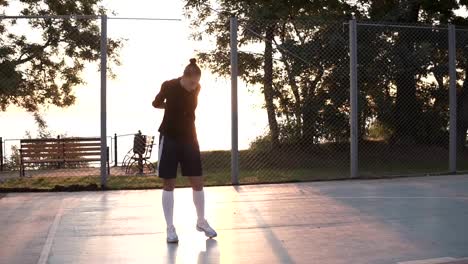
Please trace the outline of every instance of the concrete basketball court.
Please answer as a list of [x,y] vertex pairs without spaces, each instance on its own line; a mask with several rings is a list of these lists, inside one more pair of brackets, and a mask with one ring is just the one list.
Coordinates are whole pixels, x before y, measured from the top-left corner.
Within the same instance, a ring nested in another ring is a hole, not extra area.
[[175,189],[175,223],[180,239],[179,245],[165,243],[165,225],[161,204],[161,190],[65,193],[0,194],[0,224],[1,228],[0,249],[0,263],[16,264],[71,263],[301,263],[370,263],[374,264],[399,263],[411,264],[432,263],[468,263],[461,259],[468,257],[468,176],[454,176],[405,178],[384,180],[319,182],[284,184],[214,187],[205,187],[207,219],[220,235],[214,239],[207,239],[195,229],[196,212],[193,206],[191,188]]

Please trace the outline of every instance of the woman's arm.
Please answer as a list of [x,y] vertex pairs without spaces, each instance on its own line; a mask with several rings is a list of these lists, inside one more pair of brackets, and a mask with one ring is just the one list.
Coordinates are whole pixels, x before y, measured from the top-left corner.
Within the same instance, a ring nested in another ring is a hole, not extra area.
[[152,101],[152,106],[155,108],[161,109],[165,109],[166,105],[165,101],[166,97],[167,88],[165,84],[167,83],[163,83],[160,91],[156,96],[153,102]]

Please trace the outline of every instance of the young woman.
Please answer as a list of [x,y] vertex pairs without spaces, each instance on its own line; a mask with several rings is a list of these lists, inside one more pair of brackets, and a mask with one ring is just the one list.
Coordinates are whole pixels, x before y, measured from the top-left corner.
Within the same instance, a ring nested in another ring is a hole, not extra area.
[[210,226],[204,216],[204,197],[201,159],[195,124],[195,112],[198,100],[197,99],[200,89],[200,83],[201,71],[197,64],[195,59],[190,59],[190,63],[185,69],[182,77],[164,82],[160,91],[155,98],[152,104],[155,108],[164,109],[164,117],[160,128],[158,169],[158,176],[163,179],[163,185],[162,203],[167,226],[167,242],[172,243],[178,242],[178,237],[173,222],[174,190],[178,164],[180,163],[183,176],[187,176],[193,189],[193,201],[195,205],[198,218],[196,228],[199,231],[204,232],[207,237],[216,237],[217,233]]

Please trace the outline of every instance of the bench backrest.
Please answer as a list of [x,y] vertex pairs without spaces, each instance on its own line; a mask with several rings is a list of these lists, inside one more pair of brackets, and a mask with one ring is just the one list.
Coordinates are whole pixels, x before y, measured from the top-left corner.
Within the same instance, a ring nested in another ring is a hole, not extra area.
[[56,161],[63,160],[63,153],[58,143],[58,139],[21,139],[20,144],[21,160],[49,161],[51,162]]
[[71,161],[96,161],[100,160],[101,152],[101,138],[61,138],[59,139],[25,139],[21,140],[21,155],[23,160],[33,160],[37,162],[56,162],[60,161],[64,162]]

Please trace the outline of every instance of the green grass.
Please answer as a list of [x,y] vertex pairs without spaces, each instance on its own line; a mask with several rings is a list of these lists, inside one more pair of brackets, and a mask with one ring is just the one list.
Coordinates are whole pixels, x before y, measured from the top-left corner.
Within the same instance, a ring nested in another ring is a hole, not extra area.
[[[73,177],[44,177],[20,178],[10,179],[0,183],[0,191],[5,192],[38,191],[91,191],[100,190],[100,176],[89,176],[81,177],[75,176]],[[338,180],[349,179],[349,172],[330,168],[326,169],[320,169],[293,169],[289,170],[267,169],[261,169],[253,171],[241,171],[239,180],[241,184],[275,183],[288,182],[322,181],[329,180]],[[107,183],[107,190],[114,190],[158,189],[162,188],[162,180],[155,176],[109,176]],[[215,186],[230,185],[231,181],[230,172],[226,170],[221,171],[205,173],[205,186]],[[176,187],[190,187],[187,178],[178,176],[176,183]],[[378,174],[361,177],[368,179],[386,177]],[[419,173],[417,170],[413,173]]]
[[[244,184],[294,182],[349,179],[349,155],[348,149],[335,145],[316,149],[311,152],[287,151],[283,149],[279,152],[269,151],[240,151],[240,170],[239,183]],[[361,152],[366,154],[360,156],[359,173],[362,179],[384,178],[398,176],[429,175],[448,174],[448,153],[446,149],[433,147],[396,149],[385,146],[372,146]],[[44,177],[18,178],[0,181],[0,192],[23,191],[73,191],[100,190],[100,176],[75,177]],[[206,186],[231,185],[230,166],[230,153],[225,151],[203,152],[202,154]],[[140,189],[153,189],[162,188],[162,180],[155,176],[109,176],[106,189],[115,190]],[[458,162],[458,171],[468,171],[468,153],[465,153]],[[188,179],[178,176],[176,183],[176,187],[189,187]]]
[[[0,190],[5,192],[10,191],[77,191],[100,190],[100,176],[90,176],[82,177],[74,176],[72,177],[43,177],[21,178],[10,179],[0,183]],[[242,171],[240,175],[240,182],[245,184],[254,183],[294,182],[301,181],[341,179],[345,178],[344,174],[334,173],[331,171],[314,169],[276,170],[268,169],[263,169],[252,171]],[[109,176],[106,189],[113,190],[142,189],[155,189],[162,188],[162,180],[155,176]],[[205,173],[205,186],[211,186],[230,185],[231,181],[230,170],[219,170]],[[188,180],[184,177],[178,176],[176,182],[176,187],[186,187],[190,186]]]

